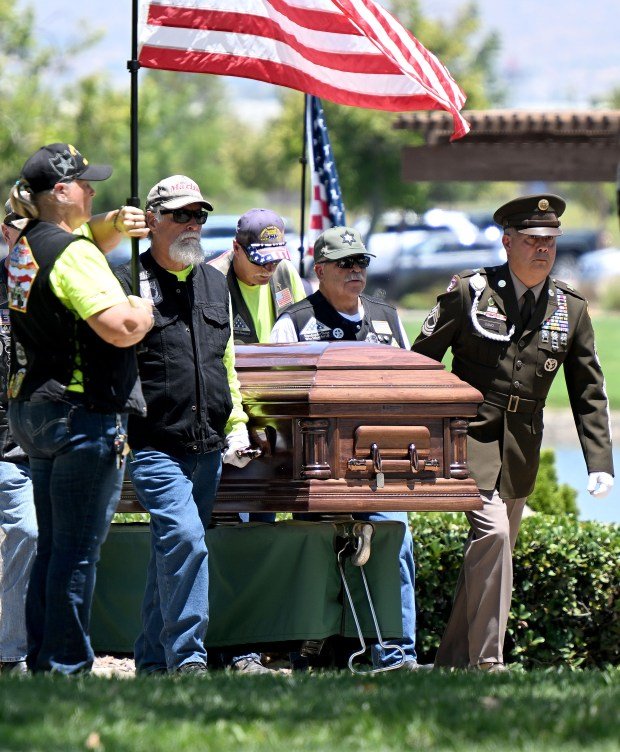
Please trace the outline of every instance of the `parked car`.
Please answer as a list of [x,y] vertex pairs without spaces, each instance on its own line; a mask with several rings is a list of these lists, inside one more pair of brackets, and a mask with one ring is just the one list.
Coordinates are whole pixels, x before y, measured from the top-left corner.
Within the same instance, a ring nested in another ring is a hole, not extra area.
[[572,230],[565,230],[556,240],[556,259],[553,269],[553,275],[565,281],[578,283],[580,276],[580,261],[583,256],[589,253],[603,249],[610,243],[606,231],[591,229],[584,229]]
[[366,244],[367,250],[376,256],[372,260],[367,273],[367,292],[372,295],[381,290],[389,293],[391,286],[391,280],[393,275],[395,259],[400,255],[414,248],[428,238],[432,233],[437,232],[437,228],[422,224],[404,231],[391,231],[375,233],[369,238]]
[[506,262],[506,252],[500,240],[492,241],[480,234],[471,244],[462,243],[453,231],[442,231],[431,235],[421,243],[411,248],[405,249],[394,259],[394,270],[390,284],[390,296],[397,299],[407,293],[423,289],[435,283],[448,283],[452,275],[463,270],[487,266],[496,266]]
[[578,273],[581,281],[596,287],[602,284],[620,276],[620,248],[611,247],[588,252],[584,254],[579,258],[578,267]]
[[[220,215],[212,214],[202,227],[201,236],[201,243],[206,253],[207,261],[232,248],[232,242],[235,237],[238,215]],[[298,268],[299,264],[299,236],[292,230],[287,229],[286,234],[287,246],[291,256],[292,263]],[[285,219],[285,227],[290,228],[290,223]]]

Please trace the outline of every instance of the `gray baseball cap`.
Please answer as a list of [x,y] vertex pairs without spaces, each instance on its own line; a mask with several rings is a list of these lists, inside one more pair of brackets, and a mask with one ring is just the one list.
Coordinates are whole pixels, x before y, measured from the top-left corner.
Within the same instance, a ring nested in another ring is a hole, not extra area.
[[314,244],[314,260],[316,264],[322,261],[330,261],[363,254],[375,257],[375,254],[369,253],[363,243],[359,232],[354,228],[343,226],[336,226],[324,231],[317,239]]
[[197,184],[189,177],[182,175],[174,175],[160,181],[149,191],[146,202],[146,210],[168,209],[172,210],[184,207],[194,203],[200,203],[209,211],[213,211],[213,205],[204,198]]

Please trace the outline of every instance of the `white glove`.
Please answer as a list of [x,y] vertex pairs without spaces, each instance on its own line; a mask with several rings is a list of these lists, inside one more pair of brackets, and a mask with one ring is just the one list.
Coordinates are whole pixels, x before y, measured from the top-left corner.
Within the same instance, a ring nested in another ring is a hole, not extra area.
[[242,422],[226,436],[226,448],[223,455],[223,462],[242,468],[246,466],[251,460],[251,456],[245,456],[239,457],[236,450],[244,450],[250,448],[250,441],[246,425]]
[[610,491],[614,484],[614,479],[610,474],[603,472],[590,472],[587,487],[588,492],[593,496],[599,498],[604,498]]

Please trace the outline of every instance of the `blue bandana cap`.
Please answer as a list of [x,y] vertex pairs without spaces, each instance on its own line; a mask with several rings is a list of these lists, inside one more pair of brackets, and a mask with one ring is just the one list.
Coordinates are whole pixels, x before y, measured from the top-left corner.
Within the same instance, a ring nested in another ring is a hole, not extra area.
[[284,219],[271,210],[255,208],[250,210],[240,217],[238,221],[235,239],[245,250],[250,260],[255,264],[262,265],[291,259],[286,243]]

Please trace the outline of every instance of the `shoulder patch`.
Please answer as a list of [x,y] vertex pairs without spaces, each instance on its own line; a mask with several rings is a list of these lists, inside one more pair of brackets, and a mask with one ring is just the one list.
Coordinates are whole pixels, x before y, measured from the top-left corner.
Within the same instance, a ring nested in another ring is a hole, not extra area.
[[422,329],[422,333],[426,336],[430,336],[433,332],[437,324],[439,316],[439,303],[437,303],[429,313],[423,324]]

